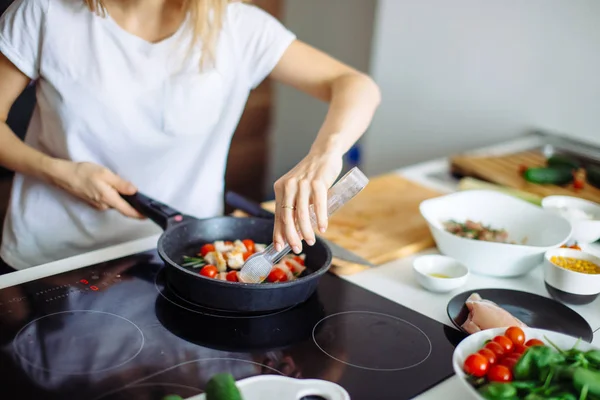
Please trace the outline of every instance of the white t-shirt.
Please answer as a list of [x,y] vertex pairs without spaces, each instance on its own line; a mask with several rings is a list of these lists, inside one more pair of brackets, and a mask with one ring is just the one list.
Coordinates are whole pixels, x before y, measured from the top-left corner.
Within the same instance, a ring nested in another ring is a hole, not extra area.
[[[36,83],[37,102],[25,139],[29,145],[54,157],[103,165],[136,185],[140,191],[185,213],[200,218],[222,215],[225,167],[231,139],[244,109],[249,94],[272,70],[295,37],[272,16],[255,6],[238,3],[229,5],[217,48],[215,67],[204,71],[199,70],[200,50],[188,58],[190,35],[185,22],[175,35],[154,45],[126,31],[108,16],[104,18],[89,11],[82,0],[16,0],[0,19],[0,51]],[[0,257],[15,268],[21,269],[159,233],[160,229],[149,220],[140,221],[124,217],[114,210],[100,212],[59,189],[33,178],[16,174],[4,228]]]

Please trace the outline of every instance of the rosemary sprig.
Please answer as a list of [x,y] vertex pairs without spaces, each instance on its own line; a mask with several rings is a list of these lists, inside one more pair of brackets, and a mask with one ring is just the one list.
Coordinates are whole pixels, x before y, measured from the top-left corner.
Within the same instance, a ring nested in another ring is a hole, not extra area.
[[198,268],[203,266],[206,265],[206,261],[201,257],[197,257],[185,256],[184,254],[183,258],[184,262],[181,266],[186,267]]

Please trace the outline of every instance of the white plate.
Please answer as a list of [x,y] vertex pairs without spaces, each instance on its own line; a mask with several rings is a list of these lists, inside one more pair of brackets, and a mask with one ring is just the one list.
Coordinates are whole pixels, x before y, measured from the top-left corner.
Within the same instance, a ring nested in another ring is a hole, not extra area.
[[[320,396],[327,400],[351,400],[348,392],[339,385],[329,381],[313,379],[297,379],[275,375],[259,375],[235,382],[244,400],[297,400],[309,395]],[[206,400],[205,393],[188,399],[189,400]]]
[[[452,361],[454,370],[466,389],[471,394],[471,398],[478,399],[484,399],[467,381],[467,376],[463,370],[464,361],[470,354],[474,353],[483,348],[485,341],[493,339],[494,337],[505,333],[506,328],[496,328],[478,332],[469,336],[459,343],[454,352]],[[523,328],[527,340],[535,338],[541,340],[548,345],[547,338],[562,349],[570,349],[578,342],[578,338],[563,334],[545,330],[532,328]],[[577,349],[585,351],[599,348],[584,341],[579,341]]]

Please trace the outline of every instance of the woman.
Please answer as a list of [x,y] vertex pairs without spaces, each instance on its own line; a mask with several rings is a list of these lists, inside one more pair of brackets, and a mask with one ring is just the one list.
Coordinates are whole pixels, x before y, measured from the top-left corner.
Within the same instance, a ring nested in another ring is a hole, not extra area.
[[[251,90],[269,76],[329,103],[329,112],[307,156],[275,183],[276,219],[273,238],[277,248],[289,242],[295,252],[301,251],[301,239],[311,246],[316,238],[308,216],[310,202],[314,204],[320,231],[327,229],[326,191],[342,170],[342,156],[367,129],[380,98],[378,88],[368,77],[299,41],[273,17],[254,6],[231,0],[15,0],[0,21],[0,108],[3,118],[0,127],[0,164],[16,172],[0,250],[0,257],[12,268],[21,269],[158,233],[158,229],[150,220],[145,220],[119,196],[141,191],[200,219],[221,214],[225,167],[230,142]],[[37,104],[23,144],[4,122],[12,104],[32,79],[37,86]]]

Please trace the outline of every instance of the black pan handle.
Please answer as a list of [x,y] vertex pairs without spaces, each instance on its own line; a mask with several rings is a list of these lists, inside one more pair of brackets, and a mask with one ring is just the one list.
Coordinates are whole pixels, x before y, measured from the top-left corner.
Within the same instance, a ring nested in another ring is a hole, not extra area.
[[274,214],[262,208],[261,205],[234,192],[226,192],[225,200],[228,205],[234,208],[244,212],[252,216],[260,218],[270,219],[274,219]]
[[133,195],[122,195],[122,197],[140,213],[149,218],[164,230],[169,226],[184,220],[184,215],[175,209],[172,208],[139,192]]

